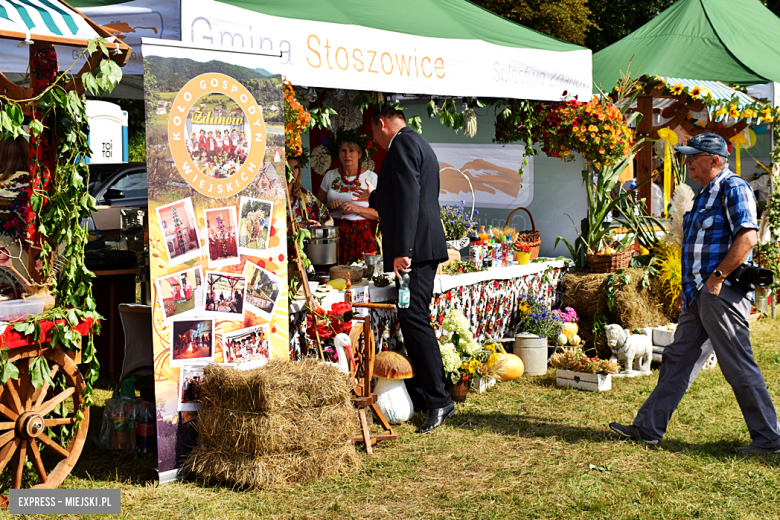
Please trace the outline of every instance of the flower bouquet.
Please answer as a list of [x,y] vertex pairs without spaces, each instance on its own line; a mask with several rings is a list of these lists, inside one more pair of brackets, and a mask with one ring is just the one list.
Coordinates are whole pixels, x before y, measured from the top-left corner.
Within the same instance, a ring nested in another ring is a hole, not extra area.
[[441,335],[439,342],[448,389],[455,400],[460,402],[464,401],[472,380],[478,377],[489,377],[493,378],[501,373],[502,367],[498,360],[494,344],[488,343],[481,345],[474,338],[468,321],[461,311],[453,309],[445,317],[441,326]]
[[332,305],[330,310],[327,311],[321,307],[315,308],[313,313],[307,314],[307,323],[306,334],[311,341],[319,334],[320,340],[326,340],[323,344],[323,352],[326,357],[326,361],[338,362],[338,353],[335,349],[333,339],[337,334],[342,333],[349,334],[352,327],[352,320],[354,313],[352,307],[348,303],[342,302],[337,302]]
[[588,358],[579,347],[568,347],[553,355],[550,360],[550,365],[556,369],[556,385],[561,386],[567,386],[590,391],[606,391],[611,389],[611,375],[617,373],[619,368],[616,362],[609,360],[603,360],[596,357]]
[[527,295],[520,295],[518,308],[519,318],[519,323],[517,329],[517,333],[524,332],[536,335],[542,338],[551,339],[556,339],[556,337],[561,331],[564,321],[559,312],[550,310],[549,305],[542,299],[533,294]]
[[471,229],[476,230],[477,224],[473,219],[473,215],[480,214],[476,209],[472,215],[470,210],[465,207],[465,201],[461,199],[460,204],[446,204],[440,207],[440,211],[441,219],[444,227],[445,237],[450,247],[456,250],[460,250],[468,245],[468,240],[467,235]]
[[561,331],[556,338],[557,344],[561,346],[567,345],[578,346],[580,345],[581,339],[578,333],[578,316],[575,310],[571,307],[566,307],[565,309],[552,311],[562,320]]

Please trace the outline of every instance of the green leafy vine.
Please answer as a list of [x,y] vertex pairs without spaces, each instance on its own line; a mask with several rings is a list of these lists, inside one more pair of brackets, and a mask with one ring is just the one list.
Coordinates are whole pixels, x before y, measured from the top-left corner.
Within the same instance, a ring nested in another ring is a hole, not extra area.
[[[48,311],[11,324],[13,330],[37,343],[57,346],[67,352],[81,352],[82,362],[89,366],[83,377],[85,384],[82,407],[93,405],[93,384],[98,379],[99,366],[92,336],[99,332],[101,316],[96,312],[96,303],[92,293],[92,274],[84,265],[84,250],[89,234],[81,224],[96,207],[94,198],[88,194],[89,171],[85,158],[91,154],[88,143],[89,125],[85,105],[85,97],[74,90],[67,90],[66,86],[76,80],[68,73],[83,56],[99,53],[104,57],[94,71],[82,73],[81,80],[86,90],[98,96],[113,89],[121,80],[122,72],[118,65],[110,60],[109,51],[101,40],[92,40],[66,72],[61,74],[43,92],[31,99],[15,100],[0,95],[0,128],[3,140],[21,136],[37,136],[49,129],[56,144],[54,169],[51,173],[51,184],[45,192],[39,187],[31,194],[29,203],[36,216],[36,229],[41,238],[31,246],[42,249],[43,258],[51,259],[44,264],[42,278],[52,285],[57,306]],[[45,357],[39,356],[30,360],[28,371],[35,390],[47,383],[64,390],[68,386],[64,377],[59,376],[52,381],[50,368]],[[0,349],[0,383],[19,378],[19,369],[8,361],[8,347]],[[40,116],[40,120],[29,120],[29,133],[24,129],[25,119],[23,109],[27,105]],[[74,327],[90,319],[93,323],[82,346],[82,336]],[[76,432],[83,417],[82,410],[75,410],[76,423],[71,429],[61,428],[64,435]],[[54,273],[51,260],[61,247],[65,260]],[[44,320],[56,323],[45,337],[42,332],[41,324]],[[36,157],[33,161],[43,172],[44,166]],[[64,416],[65,408],[60,406],[54,410]]]

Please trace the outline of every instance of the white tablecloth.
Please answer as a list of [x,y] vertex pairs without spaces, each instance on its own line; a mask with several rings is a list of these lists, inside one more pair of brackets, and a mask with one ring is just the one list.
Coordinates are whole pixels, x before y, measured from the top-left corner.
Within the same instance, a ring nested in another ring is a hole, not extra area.
[[[434,294],[443,293],[457,287],[472,285],[489,280],[503,280],[522,277],[545,271],[549,267],[555,267],[559,268],[564,266],[566,260],[544,259],[544,261],[533,262],[527,265],[516,265],[509,267],[501,267],[478,272],[455,275],[437,275],[434,281]],[[379,303],[397,300],[396,288],[394,282],[385,287],[377,287],[370,281],[368,285],[369,301],[373,303]],[[333,302],[344,301],[344,291],[334,291],[329,293],[323,301],[323,307],[328,308]],[[299,312],[303,305],[303,301],[290,299],[290,313]]]

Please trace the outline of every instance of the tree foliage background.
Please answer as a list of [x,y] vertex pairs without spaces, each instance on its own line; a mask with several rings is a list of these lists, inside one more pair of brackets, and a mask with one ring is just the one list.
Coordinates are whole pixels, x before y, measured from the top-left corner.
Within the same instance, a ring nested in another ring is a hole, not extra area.
[[[644,25],[678,0],[485,0],[470,0],[474,3],[498,15],[544,34],[572,43],[585,46],[596,52],[616,42]],[[780,16],[780,0],[761,0],[762,4],[776,14]]]

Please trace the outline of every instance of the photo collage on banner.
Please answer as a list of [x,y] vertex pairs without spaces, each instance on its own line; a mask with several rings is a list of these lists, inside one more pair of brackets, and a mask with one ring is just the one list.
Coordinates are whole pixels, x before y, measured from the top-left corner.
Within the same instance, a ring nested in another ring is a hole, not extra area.
[[274,359],[289,359],[289,352],[283,98],[279,57],[242,54],[190,47],[178,42],[144,40],[145,105],[167,107],[146,113],[147,158],[150,214],[150,263],[153,282],[153,333],[158,429],[158,460],[160,472],[176,469],[192,442],[192,422],[200,408],[201,385],[206,365],[215,362],[241,371],[262,366]]

